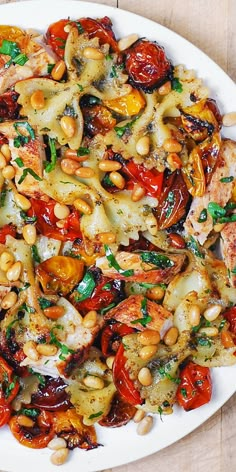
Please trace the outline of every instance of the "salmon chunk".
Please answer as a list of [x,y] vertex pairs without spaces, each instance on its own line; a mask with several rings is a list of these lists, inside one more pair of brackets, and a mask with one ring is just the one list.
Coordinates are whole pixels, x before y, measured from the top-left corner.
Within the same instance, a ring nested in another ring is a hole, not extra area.
[[232,286],[236,288],[236,222],[227,223],[221,232],[221,248],[223,259],[228,270],[229,281]]

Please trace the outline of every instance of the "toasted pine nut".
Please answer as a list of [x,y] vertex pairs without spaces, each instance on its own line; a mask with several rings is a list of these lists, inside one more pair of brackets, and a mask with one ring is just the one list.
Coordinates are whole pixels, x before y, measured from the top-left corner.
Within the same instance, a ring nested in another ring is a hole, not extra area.
[[69,452],[70,451],[66,448],[61,448],[57,450],[51,455],[50,460],[54,465],[60,465],[64,464],[67,459]]
[[24,196],[18,193],[17,192],[14,196],[15,201],[16,205],[22,209],[22,210],[27,211],[31,206],[31,202]]
[[100,378],[92,375],[88,375],[90,376],[86,376],[83,380],[83,382],[86,386],[91,388],[94,389],[100,390],[104,388],[104,383],[103,379]]
[[19,279],[22,269],[22,264],[20,261],[16,261],[8,270],[7,269],[6,276],[9,281],[16,281]]
[[165,294],[165,293],[164,289],[160,286],[156,285],[158,286],[156,286],[152,288],[147,290],[146,294],[147,298],[148,298],[155,301],[158,300],[162,300]]
[[44,108],[45,104],[45,100],[44,95],[42,90],[37,90],[31,95],[30,100],[32,108],[36,110],[40,110],[40,109]]
[[28,341],[24,344],[23,349],[23,351],[26,356],[30,359],[35,361],[39,360],[39,355],[36,348],[36,343],[33,341]]
[[217,232],[217,233],[222,231],[225,226],[225,223],[216,223],[213,227],[214,231]]
[[183,166],[182,161],[178,155],[178,154],[171,152],[173,153],[169,153],[167,157],[167,161],[172,171],[176,171],[174,170],[179,169]]
[[185,242],[183,237],[176,233],[169,233],[170,245],[173,247],[180,249],[184,249],[185,247]]
[[175,327],[171,327],[167,332],[164,337],[164,343],[168,346],[173,346],[176,342],[178,338],[179,332],[177,328]]
[[56,346],[51,344],[38,344],[36,347],[38,353],[43,356],[55,356],[58,350]]
[[147,229],[151,235],[156,235],[158,231],[158,227],[157,220],[153,214],[149,214],[146,218],[145,221],[147,228]]
[[167,82],[160,87],[159,86],[158,93],[161,95],[166,95],[171,92],[171,82],[169,81]]
[[5,157],[1,151],[0,152],[0,169],[6,168],[4,167],[7,165],[7,161]]
[[144,386],[148,386],[152,384],[153,379],[150,370],[146,367],[142,367],[138,374],[138,379],[140,383]]
[[91,47],[85,47],[83,51],[83,56],[87,59],[97,60],[101,60],[104,59],[104,54],[99,50],[95,48]]
[[110,356],[106,359],[106,363],[109,369],[112,369],[115,357],[116,356]]
[[36,231],[36,227],[35,226],[31,224],[28,224],[24,226],[22,232],[24,238],[27,243],[27,244],[31,245],[35,244],[37,235]]
[[145,411],[141,410],[142,409],[137,409],[137,410],[133,418],[133,421],[136,423],[140,423],[140,422],[146,415]]
[[113,184],[118,188],[122,190],[125,186],[125,180],[123,176],[118,172],[114,171],[112,171],[109,175],[109,177]]
[[66,158],[61,160],[61,167],[62,171],[68,175],[74,175],[77,169],[79,169],[80,165],[79,162],[76,161],[72,159],[71,159]]
[[204,327],[199,330],[200,335],[201,334],[204,334],[209,337],[214,337],[218,335],[219,333],[218,329],[215,327]]
[[118,47],[120,51],[123,51],[130,47],[130,46],[138,40],[138,35],[136,34],[130,34],[123,38],[118,41]]
[[155,345],[146,345],[139,351],[139,355],[143,360],[147,360],[151,358],[156,354],[157,350],[157,346]]
[[45,316],[50,319],[56,320],[64,315],[65,311],[64,307],[56,305],[44,309],[43,311]]
[[120,170],[122,167],[122,165],[118,162],[117,161],[104,159],[105,160],[100,161],[98,165],[99,169],[104,172],[110,172]]
[[9,162],[11,159],[11,153],[10,149],[9,144],[3,144],[1,147],[1,152],[4,156],[7,162]]
[[75,200],[74,203],[75,208],[80,211],[80,212],[84,214],[89,215],[92,213],[92,209],[88,203],[83,200],[79,198]]
[[75,175],[81,178],[83,178],[85,179],[93,177],[95,174],[94,170],[92,168],[88,167],[80,167],[75,171]]
[[69,148],[67,148],[64,155],[65,155],[66,158],[74,160],[78,162],[82,162],[87,160],[88,159],[88,155],[86,154],[82,156],[78,156],[76,150],[73,150]]
[[66,224],[66,220],[62,220],[64,219],[60,220],[56,222],[56,226],[61,229],[64,228],[65,224]]
[[15,170],[13,166],[9,165],[7,165],[7,166],[3,168],[2,172],[2,176],[6,179],[11,180],[15,177]]
[[22,414],[17,417],[17,421],[18,425],[25,427],[33,428],[32,427],[34,426],[34,422],[33,419],[32,419],[27,416]]
[[56,437],[55,437],[48,443],[47,447],[52,450],[57,450],[68,447],[67,446],[67,444],[64,438]]
[[61,60],[56,63],[51,72],[51,75],[54,80],[59,81],[60,81],[65,73],[66,69],[66,65],[64,61],[62,60]]
[[76,131],[76,123],[75,119],[71,116],[68,116],[66,115],[61,118],[60,123],[62,129],[67,138],[71,139],[74,135]]
[[4,297],[1,304],[1,308],[7,310],[12,307],[16,304],[18,298],[16,293],[14,292],[8,292]]
[[84,327],[88,328],[92,328],[96,326],[97,322],[97,312],[95,310],[91,310],[85,315],[83,319],[83,323]]
[[150,140],[148,136],[144,136],[140,138],[136,144],[136,150],[139,155],[144,156],[148,155],[150,148]]
[[138,334],[138,340],[142,345],[146,346],[155,345],[159,343],[160,341],[160,336],[159,332],[154,330],[148,329],[146,329]]
[[168,138],[164,141],[163,146],[163,147],[166,152],[173,153],[177,153],[181,151],[182,150],[182,146],[176,139],[172,138]]
[[71,31],[72,25],[69,23],[65,25],[64,30],[67,34],[68,33]]
[[144,435],[150,432],[151,429],[153,425],[153,419],[150,415],[146,416],[138,423],[137,430],[137,434],[140,435]]
[[4,271],[5,272],[7,272],[12,265],[13,265],[14,261],[15,260],[13,255],[10,253],[6,251],[5,251],[1,254],[0,259],[0,269]]
[[167,415],[169,415],[173,413],[173,409],[170,405],[169,407],[167,407],[164,409],[163,410],[162,414]]
[[236,112],[232,112],[225,114],[223,117],[222,121],[224,126],[232,126],[236,125]]
[[222,331],[221,334],[221,342],[224,347],[227,348],[235,347],[235,345],[231,335],[229,332],[230,331]]
[[200,322],[200,318],[201,314],[200,313],[200,309],[198,305],[192,305],[188,314],[189,321],[191,326],[198,326]]
[[211,305],[209,308],[204,311],[203,315],[205,319],[211,322],[212,321],[216,320],[217,316],[218,317],[222,310],[222,307],[219,305]]
[[64,219],[68,217],[70,213],[70,211],[67,205],[58,203],[56,203],[54,207],[54,215],[59,219]]
[[135,183],[133,188],[131,196],[131,200],[135,202],[139,201],[144,197],[146,192],[145,193],[145,188],[141,185],[137,183]]
[[114,233],[110,232],[103,232],[105,233],[100,233],[98,236],[100,242],[104,244],[111,244],[115,242],[116,240],[116,235]]

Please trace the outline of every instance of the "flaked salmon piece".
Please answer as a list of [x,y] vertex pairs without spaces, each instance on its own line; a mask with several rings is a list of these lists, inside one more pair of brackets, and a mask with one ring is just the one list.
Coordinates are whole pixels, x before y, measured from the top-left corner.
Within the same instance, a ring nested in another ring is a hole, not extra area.
[[236,173],[236,142],[228,139],[223,141],[221,146],[218,164],[212,176],[211,181],[206,190],[206,194],[201,197],[194,197],[188,214],[184,226],[187,235],[192,236],[202,245],[204,244],[213,227],[213,218],[207,213],[207,219],[202,223],[198,221],[202,210],[207,209],[209,202],[215,202],[223,208],[231,198],[234,186],[234,181],[230,182],[221,182],[221,179],[224,178],[233,176],[235,181]]
[[231,286],[236,287],[236,222],[230,222],[226,224],[221,232],[221,246],[222,256],[226,266],[228,270],[228,276]]
[[[114,308],[110,310],[105,316],[105,320],[113,319],[126,325],[137,329],[140,331],[144,331],[146,329],[150,329],[158,331],[160,334],[161,338],[163,338],[165,334],[173,325],[173,316],[171,312],[166,309],[162,306],[157,304],[151,300],[145,299],[143,295],[131,295],[125,300],[120,303]],[[146,323],[140,323],[136,321],[139,320],[143,321],[144,317],[142,308],[144,300],[146,300],[146,311],[151,320]]]
[[[127,276],[120,274],[115,268],[111,266],[106,256],[96,259],[96,265],[102,272],[106,276],[114,279],[125,280],[132,282],[161,283],[159,282],[169,283],[181,269],[185,259],[185,254],[166,254],[152,253],[158,256],[166,258],[162,266],[161,262],[159,268],[156,264],[148,262],[144,262],[141,256],[141,253],[133,253],[122,251],[116,254],[115,258],[122,270],[132,270],[134,271],[133,275]],[[165,262],[166,266],[164,268]]]

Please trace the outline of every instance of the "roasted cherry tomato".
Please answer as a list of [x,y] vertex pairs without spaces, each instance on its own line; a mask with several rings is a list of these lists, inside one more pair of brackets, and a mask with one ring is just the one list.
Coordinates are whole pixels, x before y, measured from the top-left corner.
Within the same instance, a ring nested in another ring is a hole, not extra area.
[[125,65],[131,82],[136,88],[140,88],[150,93],[152,90],[161,86],[165,82],[169,80],[172,74],[172,66],[170,62],[166,57],[164,49],[156,43],[144,39],[140,39],[129,48],[126,54]]
[[236,335],[236,306],[229,309],[223,314],[224,318],[228,321],[230,325],[229,329],[232,333]]
[[198,152],[200,156],[205,175],[206,185],[210,183],[212,175],[218,162],[218,159],[220,155],[221,138],[219,133],[214,133],[211,137],[199,144],[198,148]]
[[18,381],[15,375],[13,370],[5,360],[4,358],[0,357],[0,400],[3,399],[6,403],[10,404],[17,394],[20,386]]
[[10,406],[4,399],[0,398],[0,427],[1,427],[5,425],[9,422],[11,415],[11,408]]
[[[21,444],[27,447],[37,449],[45,448],[50,441],[54,437],[55,433],[53,422],[53,416],[50,412],[38,409],[38,415],[32,418],[34,421],[34,425],[31,427],[27,426],[23,426],[19,424],[18,419],[19,414],[14,415],[10,420],[9,423],[10,428],[13,435]],[[26,409],[35,408],[31,405],[27,405]]]
[[134,405],[138,405],[142,404],[142,400],[139,391],[135,388],[134,383],[129,377],[129,373],[125,366],[126,362],[126,358],[124,354],[124,347],[122,343],[121,343],[115,357],[113,364],[113,380],[116,387],[119,393],[129,404]]
[[192,138],[196,141],[202,141],[215,132],[219,131],[222,125],[222,118],[219,110],[217,106],[215,101],[211,99],[201,100],[194,104],[181,110],[181,114],[182,126]]
[[132,189],[134,183],[139,183],[146,189],[146,194],[156,198],[159,198],[161,194],[163,181],[163,172],[159,172],[155,169],[149,170],[142,165],[135,164],[131,159],[123,166],[122,170],[130,179],[127,185],[128,189]]
[[32,394],[32,404],[36,407],[43,408],[41,409],[52,411],[65,411],[71,406],[68,394],[65,390],[67,386],[64,382],[62,378],[58,377],[58,378],[45,377],[45,382],[46,382],[44,386],[40,385],[36,393]]
[[59,293],[65,296],[80,282],[83,276],[84,267],[84,263],[80,260],[72,257],[66,256],[54,256],[37,265],[36,272],[45,294]]
[[84,118],[84,124],[85,134],[90,137],[96,136],[94,135],[99,134],[105,134],[112,129],[113,129],[116,124],[116,120],[113,117],[111,112],[105,107],[101,105],[96,105],[92,107],[82,107],[82,110]]
[[47,31],[46,36],[47,42],[56,53],[59,57],[63,58],[64,56],[65,44],[69,33],[64,30],[65,26],[71,23],[68,19],[62,19],[50,25]]
[[9,235],[15,238],[16,236],[16,229],[14,225],[10,224],[7,224],[0,228],[0,242],[1,244],[5,244],[6,242],[6,237]]
[[181,381],[178,387],[176,396],[178,404],[181,406],[187,411],[197,408],[209,402],[211,398],[212,392],[212,386],[209,368],[198,365],[190,361],[183,369],[180,373],[180,377]]
[[3,119],[9,120],[10,119],[16,119],[18,116],[20,107],[17,101],[19,95],[14,91],[8,91],[10,92],[6,92],[1,95],[0,96],[0,118]]
[[31,199],[31,207],[27,214],[30,216],[37,217],[36,226],[39,232],[45,236],[53,238],[58,240],[65,241],[72,241],[78,238],[82,237],[80,228],[79,213],[75,210],[65,219],[64,228],[59,228],[55,225],[58,220],[54,213],[54,209],[56,202],[53,200],[46,202],[34,199]]
[[103,355],[107,357],[107,356],[114,355],[116,352],[121,341],[123,336],[130,334],[134,332],[134,329],[125,325],[125,324],[117,322],[110,324],[105,327],[102,332],[101,339],[101,347]]
[[107,16],[97,20],[90,18],[82,18],[78,20],[78,21],[82,27],[89,36],[91,38],[98,37],[99,39],[100,45],[109,44],[114,52],[118,52],[119,51],[117,43],[112,28],[112,22]]
[[119,394],[120,393],[116,393],[113,398],[112,402],[111,403],[111,408],[107,416],[102,418],[98,423],[102,426],[109,427],[120,427],[128,423],[133,417],[136,411],[136,408],[125,401]]
[[189,199],[189,195],[187,187],[181,174],[178,170],[172,173],[164,180],[163,191],[161,195],[157,209],[157,213],[159,224],[159,229],[165,229],[170,227],[175,224],[185,215],[186,211],[187,204]]

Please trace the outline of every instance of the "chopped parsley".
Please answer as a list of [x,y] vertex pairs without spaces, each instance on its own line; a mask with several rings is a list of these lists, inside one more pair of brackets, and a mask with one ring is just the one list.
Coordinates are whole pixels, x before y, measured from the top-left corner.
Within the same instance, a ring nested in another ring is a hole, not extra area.
[[39,416],[40,412],[40,410],[36,408],[21,408],[17,413],[17,414],[28,416],[26,417],[37,418]]
[[103,315],[110,310],[116,306],[116,305],[114,302],[108,305],[108,306],[103,308],[100,310],[100,314]]
[[5,187],[3,187],[2,192],[0,194],[0,208],[4,207],[7,193],[7,188]]
[[43,310],[52,306],[54,304],[51,301],[43,297],[39,297],[38,300],[39,304],[41,309]]
[[38,250],[36,245],[32,245],[31,247],[31,251],[32,257],[34,261],[34,262],[39,263],[41,262],[41,259],[39,255]]
[[218,330],[219,328],[219,332],[221,332],[222,331],[224,327],[227,322],[227,320],[223,318],[221,321]]
[[111,78],[117,78],[118,77],[115,65],[112,65],[110,75]]
[[85,300],[91,296],[94,289],[96,285],[94,279],[94,278],[91,272],[87,271],[84,276],[82,280],[77,287],[78,296],[76,293],[76,301],[80,302],[81,301]]
[[201,212],[199,216],[198,221],[200,223],[205,222],[207,219],[207,210],[204,208]]
[[205,336],[197,338],[197,344],[200,346],[206,346],[211,347],[212,344],[209,338],[207,337],[203,337]]
[[79,149],[77,151],[77,156],[80,156],[78,157],[90,154],[90,152],[89,148],[85,147],[79,147]]
[[84,29],[82,25],[78,20],[76,23],[77,29],[78,27],[78,32],[81,34],[83,34],[85,30]]
[[126,132],[126,131],[130,129],[138,118],[138,117],[136,118],[123,126],[115,126],[114,129],[117,135],[117,136],[121,138]]
[[18,184],[21,184],[25,179],[27,175],[31,175],[34,179],[38,181],[42,181],[42,178],[37,175],[31,168],[25,168],[23,171],[23,172],[18,182]]
[[15,323],[19,321],[20,320],[16,319],[14,320],[10,323],[9,324],[6,329],[6,338],[8,341],[11,337],[12,333],[12,328]]
[[170,191],[167,196],[166,200],[169,204],[169,205],[166,212],[166,218],[169,218],[173,211],[175,203],[175,196],[173,191]]
[[109,267],[113,267],[117,272],[125,277],[129,277],[135,274],[133,269],[125,270],[122,269],[117,261],[114,256],[109,246],[108,245],[104,245],[105,253],[107,259],[109,263]]
[[14,161],[18,166],[19,167],[21,168],[24,167],[24,163],[22,159],[18,157],[18,159],[17,157]]
[[234,179],[234,177],[232,176],[228,176],[230,177],[224,177],[220,179],[220,182],[225,183],[229,183],[233,181]]
[[156,252],[151,251],[149,252],[144,252],[140,253],[140,257],[143,262],[150,263],[155,265],[159,268],[162,269],[169,268],[174,266],[174,262],[165,255],[156,253]]
[[187,243],[187,248],[192,251],[194,255],[202,259],[206,258],[205,257],[205,255],[200,251],[199,246],[197,242],[194,238],[195,237],[191,236],[189,241]]
[[26,282],[23,286],[23,287],[18,289],[20,293],[21,292],[24,291],[30,287],[32,285],[30,283]]
[[218,220],[217,219],[222,217],[226,215],[226,209],[221,207],[220,205],[214,202],[209,202],[207,209],[209,213],[213,220],[214,221]]
[[48,64],[47,66],[47,70],[48,74],[51,74],[52,71],[55,65],[56,64]]
[[34,371],[32,368],[28,368],[29,373],[30,373],[38,378],[39,382],[39,383],[41,386],[45,386],[46,384],[46,382],[44,376],[39,373]]
[[26,224],[31,224],[36,222],[37,221],[37,217],[35,216],[28,216],[26,212],[22,210],[20,212],[21,219],[22,218]]
[[183,87],[178,77],[172,79],[171,84],[172,90],[177,91],[175,92],[181,93],[183,91]]
[[0,48],[0,54],[2,54],[10,56],[11,58],[3,67],[7,68],[12,64],[16,64],[22,66],[29,60],[27,56],[21,52],[18,46],[15,42],[3,39],[2,44]]
[[187,392],[186,388],[182,388],[181,387],[180,392],[184,398],[187,398]]
[[48,173],[49,173],[55,169],[57,160],[57,155],[56,151],[55,140],[54,139],[49,137],[49,142],[48,140],[50,151],[51,160],[50,162],[46,162],[45,167],[45,172]]
[[77,83],[77,85],[79,89],[80,92],[83,92],[84,88],[81,84]]
[[89,416],[89,419],[93,419],[99,417],[103,414],[103,411],[99,411],[99,412],[92,414]]
[[[33,129],[27,121],[24,121],[20,122],[15,122],[13,125],[16,131],[18,136],[14,138],[14,147],[19,148],[20,146],[24,146],[26,144],[31,140],[35,140],[35,133]],[[26,130],[28,134],[28,136],[25,135],[21,133],[19,129],[23,129],[22,128]]]
[[50,332],[50,344],[52,344],[56,346],[60,349],[59,359],[63,361],[65,360],[67,355],[70,354],[74,354],[75,352],[75,351],[69,348],[64,344],[61,343],[57,338],[54,332],[55,329],[64,329],[63,326],[59,325],[55,325]]
[[138,324],[138,323],[145,327],[146,327],[147,324],[152,321],[152,317],[148,314],[147,303],[147,298],[143,298],[143,299],[141,302],[141,312],[143,316],[144,317],[131,321],[132,324]]

